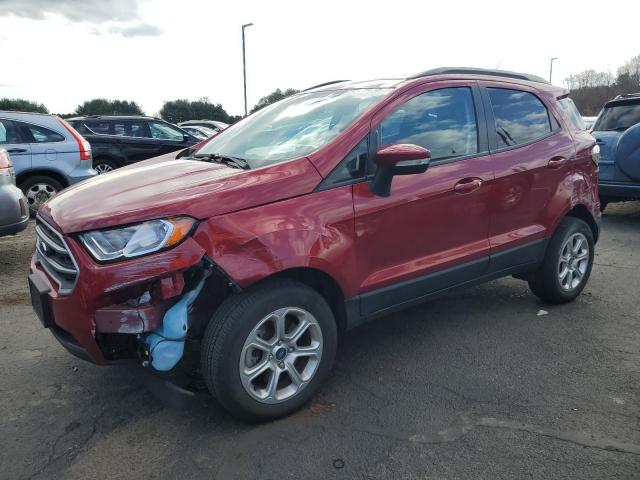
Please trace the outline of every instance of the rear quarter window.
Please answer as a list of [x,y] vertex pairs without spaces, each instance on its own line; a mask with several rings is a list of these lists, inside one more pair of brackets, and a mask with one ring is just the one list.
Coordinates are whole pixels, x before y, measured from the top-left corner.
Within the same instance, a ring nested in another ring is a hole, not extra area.
[[558,101],[558,105],[559,104],[565,116],[573,127],[578,130],[585,130],[586,126],[583,119],[573,101],[570,98],[566,97]]
[[24,138],[28,140],[29,143],[43,143],[60,142],[65,141],[65,137],[62,135],[54,131],[44,127],[20,122],[14,122],[19,127]]

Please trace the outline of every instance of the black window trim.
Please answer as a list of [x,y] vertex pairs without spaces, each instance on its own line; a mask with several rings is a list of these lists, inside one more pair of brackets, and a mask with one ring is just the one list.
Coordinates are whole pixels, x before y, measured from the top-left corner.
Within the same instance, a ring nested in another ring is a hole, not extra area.
[[[480,88],[484,105],[484,110],[487,122],[487,128],[489,143],[489,152],[492,154],[513,150],[525,147],[547,139],[560,133],[563,129],[562,123],[559,122],[548,105],[535,93],[525,89],[519,88],[517,84],[510,84],[509,86],[501,87],[490,87],[483,85]],[[497,133],[493,109],[488,90],[489,88],[519,91],[533,95],[540,101],[547,111],[549,123],[551,130],[548,134],[537,138],[525,143],[499,148],[497,145]],[[551,119],[551,115],[555,119],[559,128],[554,129]]]

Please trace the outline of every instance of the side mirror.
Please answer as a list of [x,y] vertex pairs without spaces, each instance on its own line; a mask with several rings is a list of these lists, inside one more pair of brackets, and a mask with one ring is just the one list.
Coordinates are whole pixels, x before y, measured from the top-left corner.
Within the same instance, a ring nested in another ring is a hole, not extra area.
[[429,165],[430,154],[429,150],[414,144],[392,144],[380,148],[377,152],[374,160],[378,168],[374,177],[370,185],[370,191],[378,196],[389,197],[393,175],[407,175],[423,173],[426,171]]
[[183,142],[188,142],[192,141],[192,136],[188,134],[183,134]]

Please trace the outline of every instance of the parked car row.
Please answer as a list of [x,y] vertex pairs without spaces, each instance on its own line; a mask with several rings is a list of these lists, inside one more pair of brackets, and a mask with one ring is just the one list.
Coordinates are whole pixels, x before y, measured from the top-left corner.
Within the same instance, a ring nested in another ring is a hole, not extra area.
[[[34,308],[42,323],[72,354],[101,365],[129,361],[156,372],[173,371],[186,356],[199,355],[200,370],[210,392],[232,413],[247,420],[266,420],[289,414],[307,403],[329,374],[336,353],[338,333],[375,318],[460,288],[508,275],[527,281],[533,293],[547,302],[562,303],[576,299],[588,281],[599,235],[598,146],[584,127],[567,91],[529,74],[473,69],[436,69],[405,78],[355,82],[345,81],[303,91],[259,111],[194,148],[183,148],[193,141],[166,127],[121,118],[73,119],[74,125],[90,138],[115,144],[116,130],[136,139],[133,128],[174,132],[164,140],[184,149],[107,173],[103,178],[66,189],[41,207],[37,219],[37,244],[30,266],[29,284]],[[98,159],[98,143],[91,144]]]
[[34,215],[42,204],[64,188],[81,181],[90,178],[96,174],[92,167],[91,145],[69,123],[53,115],[15,112],[0,112],[0,147],[9,153],[15,172],[17,184],[25,194],[29,208]]
[[203,139],[176,126],[157,118],[136,116],[90,116],[86,117],[76,117],[68,119],[69,123],[88,140],[91,145],[93,156],[93,165],[99,175],[136,162],[161,155],[188,147],[197,143]]

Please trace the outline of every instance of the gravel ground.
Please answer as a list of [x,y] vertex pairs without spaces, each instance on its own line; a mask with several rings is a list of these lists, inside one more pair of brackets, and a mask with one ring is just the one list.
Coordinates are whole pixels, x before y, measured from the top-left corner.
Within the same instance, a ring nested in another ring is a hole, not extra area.
[[208,396],[201,396],[192,412],[179,412],[164,408],[138,384],[134,375],[117,367],[97,367],[70,356],[40,324],[30,309],[25,277],[34,239],[33,225],[19,236],[0,239],[0,479],[160,479],[274,479],[579,478],[640,478],[640,421],[639,404],[640,354],[640,203],[609,206],[603,221],[603,231],[592,276],[584,294],[571,305],[555,306],[541,304],[522,281],[502,279],[376,321],[342,338],[333,376],[307,408],[283,420],[261,425],[244,425],[232,419]]

